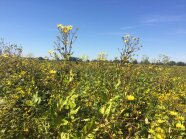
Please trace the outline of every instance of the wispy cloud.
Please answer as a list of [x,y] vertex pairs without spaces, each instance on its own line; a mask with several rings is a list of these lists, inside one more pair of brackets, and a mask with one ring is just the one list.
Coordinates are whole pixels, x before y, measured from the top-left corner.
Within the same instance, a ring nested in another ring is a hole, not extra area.
[[176,22],[185,21],[185,17],[186,17],[185,15],[149,15],[143,18],[142,19],[142,23],[149,24],[156,24],[161,23]]

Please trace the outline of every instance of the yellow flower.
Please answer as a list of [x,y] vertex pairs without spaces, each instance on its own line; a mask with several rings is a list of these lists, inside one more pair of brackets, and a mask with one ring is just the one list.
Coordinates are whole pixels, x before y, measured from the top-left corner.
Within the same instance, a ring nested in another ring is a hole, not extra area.
[[158,127],[156,127],[155,130],[159,133],[163,133],[164,132],[162,128]]
[[13,97],[16,99],[20,98],[16,95]]
[[179,123],[178,124],[177,122],[176,127],[181,130],[185,130],[185,126],[183,124]]
[[64,26],[62,24],[58,24],[57,26],[58,28],[62,28]]
[[53,54],[55,52],[51,50],[47,51],[50,53],[48,54]]
[[129,96],[128,94],[127,99],[131,101],[135,99],[134,96],[130,95]]
[[26,73],[26,71],[21,71],[20,75],[25,75]]
[[178,116],[177,118],[176,116],[176,120],[184,121],[186,119],[182,116]]
[[28,132],[28,128],[26,128],[25,127],[24,132]]
[[160,123],[160,124],[165,122],[165,120],[158,119],[157,122]]
[[72,30],[73,26],[72,28],[72,25],[69,25],[68,28],[68,30]]
[[161,134],[157,134],[156,137],[158,139],[164,139]]
[[65,26],[66,27],[62,28],[62,32],[64,33],[68,33],[69,31],[67,27]]
[[50,74],[55,74],[57,72],[54,70],[50,70]]
[[178,113],[174,111],[170,111],[169,114],[173,116],[179,115],[178,114]]
[[150,122],[149,123],[148,118],[145,118],[145,124],[149,124]]
[[3,57],[8,57],[8,54],[3,54]]
[[130,42],[126,39],[123,41],[126,43]]

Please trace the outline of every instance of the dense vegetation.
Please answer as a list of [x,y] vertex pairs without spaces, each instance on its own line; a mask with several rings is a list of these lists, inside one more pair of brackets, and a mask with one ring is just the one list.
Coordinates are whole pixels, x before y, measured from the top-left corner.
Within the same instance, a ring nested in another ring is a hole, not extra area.
[[148,56],[144,56],[140,65],[134,58],[136,52],[141,48],[140,39],[130,35],[126,35],[121,38],[125,46],[120,49],[120,60],[116,60],[112,62],[107,61],[107,54],[103,52],[99,53],[96,61],[89,61],[86,55],[80,59],[74,58],[72,50],[73,44],[77,38],[77,28],[74,33],[71,25],[65,26],[59,23],[57,27],[60,33],[55,44],[54,50],[49,51],[51,59],[37,58],[22,58],[22,48],[15,44],[5,43],[3,39],[0,43],[0,134],[0,138],[5,139],[28,139],[49,139],[97,139],[101,138],[106,139],[116,139],[120,138],[133,139],[145,138],[154,139],[177,139],[186,138],[186,77],[186,67],[180,67],[186,63],[182,63],[170,61],[168,56],[161,55],[159,60],[152,64],[150,64]]
[[173,67],[162,65],[123,65],[119,63],[114,63],[101,61],[97,62],[85,62],[73,63],[62,61],[56,61],[29,59],[17,57],[0,56],[0,134],[0,138],[28,138],[32,139],[37,138],[45,139],[52,138],[59,138],[64,139],[73,138],[87,138],[108,138],[112,139],[125,138],[142,138],[163,139],[170,138],[174,139],[179,138],[186,138],[186,119],[186,67]]

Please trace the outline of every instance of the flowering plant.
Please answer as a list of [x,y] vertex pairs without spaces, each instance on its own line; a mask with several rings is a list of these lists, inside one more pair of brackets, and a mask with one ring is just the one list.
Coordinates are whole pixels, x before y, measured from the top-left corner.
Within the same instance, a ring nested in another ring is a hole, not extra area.
[[122,39],[124,43],[124,48],[122,48],[122,51],[120,53],[120,57],[122,62],[125,63],[129,63],[127,62],[132,61],[132,59],[135,54],[135,52],[139,50],[142,46],[141,46],[139,41],[140,39],[136,37],[130,35],[126,35],[122,37]]
[[57,41],[55,42],[55,46],[53,47],[55,47],[54,51],[50,51],[49,53],[54,55],[56,59],[60,59],[69,60],[69,59],[72,55],[73,54],[72,49],[73,45],[77,38],[77,37],[76,33],[77,35],[78,28],[76,28],[75,32],[71,31],[73,30],[73,27],[71,25],[65,26],[61,24],[58,24],[57,27],[59,31],[60,35],[57,36]]

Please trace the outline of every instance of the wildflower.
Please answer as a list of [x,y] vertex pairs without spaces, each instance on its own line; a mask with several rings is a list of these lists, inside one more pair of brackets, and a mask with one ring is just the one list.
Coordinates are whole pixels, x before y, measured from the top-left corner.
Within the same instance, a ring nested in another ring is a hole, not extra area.
[[65,26],[62,30],[63,33],[68,33],[69,31],[67,27]]
[[73,27],[70,25],[68,26],[68,30],[72,30]]
[[25,75],[26,73],[26,71],[21,71],[20,75]]
[[102,61],[106,60],[106,53],[104,52],[100,52],[98,55],[98,60],[102,60]]
[[28,132],[28,128],[26,128],[25,127],[24,132]]
[[145,118],[145,124],[149,124],[148,118]]
[[160,124],[165,122],[165,120],[158,119],[157,122],[160,123]]
[[148,132],[152,134],[155,134],[155,131],[153,129],[149,129],[149,131]]
[[127,39],[125,39],[124,42],[127,43],[130,41]]
[[3,54],[3,57],[8,57],[8,54]]
[[158,139],[164,139],[161,134],[157,134],[156,137]]
[[179,123],[178,124],[177,122],[176,127],[181,130],[185,130],[185,126],[183,124]]
[[13,96],[14,99],[18,99],[19,97],[16,95]]
[[159,133],[163,133],[164,132],[162,128],[160,127],[156,127],[156,129],[155,130]]
[[184,121],[186,119],[182,116],[179,116],[175,119],[177,120]]
[[47,51],[50,53],[48,54],[53,54],[55,52],[51,50]]
[[174,111],[170,111],[169,114],[173,116],[179,115],[178,114],[178,113]]
[[130,102],[131,101],[135,99],[134,96],[130,95],[128,95],[127,98]]
[[57,26],[58,28],[62,28],[64,26],[62,24],[58,24]]
[[54,70],[50,70],[50,74],[55,74],[57,72]]
[[7,81],[7,85],[11,85],[11,81]]

